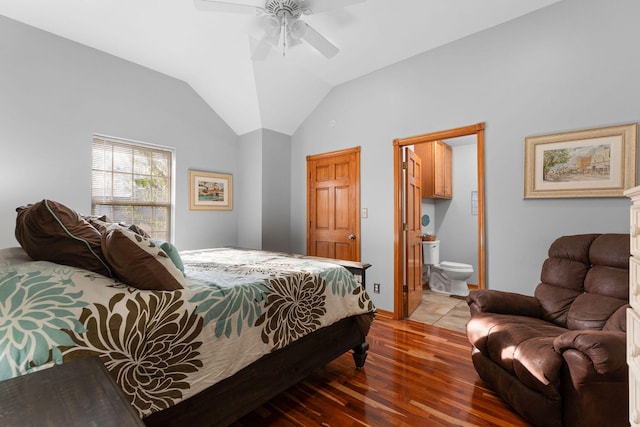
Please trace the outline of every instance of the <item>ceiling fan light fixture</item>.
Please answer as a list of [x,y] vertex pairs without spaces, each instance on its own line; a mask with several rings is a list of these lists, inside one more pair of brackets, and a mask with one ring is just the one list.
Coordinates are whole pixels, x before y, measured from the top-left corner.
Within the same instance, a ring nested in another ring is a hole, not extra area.
[[276,40],[276,44],[280,34],[281,28],[281,21],[278,17],[268,16],[264,18],[263,27],[266,35],[271,38]]
[[299,40],[303,39],[307,29],[307,24],[299,19],[294,19],[289,22],[288,27],[288,31],[291,38],[295,40]]

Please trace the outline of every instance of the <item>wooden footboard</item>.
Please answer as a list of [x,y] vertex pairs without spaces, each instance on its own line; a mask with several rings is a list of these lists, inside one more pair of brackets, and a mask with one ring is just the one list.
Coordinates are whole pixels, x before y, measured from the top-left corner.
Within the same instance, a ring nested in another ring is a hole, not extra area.
[[269,400],[305,378],[315,370],[350,350],[354,349],[354,359],[358,369],[364,365],[368,347],[363,331],[355,317],[349,317],[304,337],[284,348],[269,354],[243,369],[233,376],[174,406],[146,417],[144,421],[147,426],[226,426]]

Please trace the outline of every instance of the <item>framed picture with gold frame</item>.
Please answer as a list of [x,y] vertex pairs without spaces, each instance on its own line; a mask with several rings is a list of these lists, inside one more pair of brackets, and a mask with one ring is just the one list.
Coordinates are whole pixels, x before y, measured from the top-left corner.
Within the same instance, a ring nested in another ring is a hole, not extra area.
[[190,210],[232,210],[232,175],[228,174],[189,170],[189,206]]
[[591,197],[623,197],[623,191],[636,186],[636,167],[637,123],[529,137],[525,138],[524,198],[568,198]]

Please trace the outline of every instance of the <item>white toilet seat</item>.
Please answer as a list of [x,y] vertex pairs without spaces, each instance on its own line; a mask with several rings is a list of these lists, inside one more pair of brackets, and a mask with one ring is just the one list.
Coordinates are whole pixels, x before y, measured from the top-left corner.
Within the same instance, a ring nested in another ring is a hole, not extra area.
[[443,269],[444,270],[456,271],[463,272],[473,272],[473,268],[472,266],[468,264],[452,262],[445,261],[441,263],[434,266],[434,267]]

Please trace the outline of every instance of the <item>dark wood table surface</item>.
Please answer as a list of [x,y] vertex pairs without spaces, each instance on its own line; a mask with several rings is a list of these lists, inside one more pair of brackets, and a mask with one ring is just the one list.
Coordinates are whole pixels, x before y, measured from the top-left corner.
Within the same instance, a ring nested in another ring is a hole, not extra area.
[[102,427],[145,426],[137,413],[129,403],[122,391],[112,378],[98,357],[89,357],[0,382],[0,426],[98,426]]

